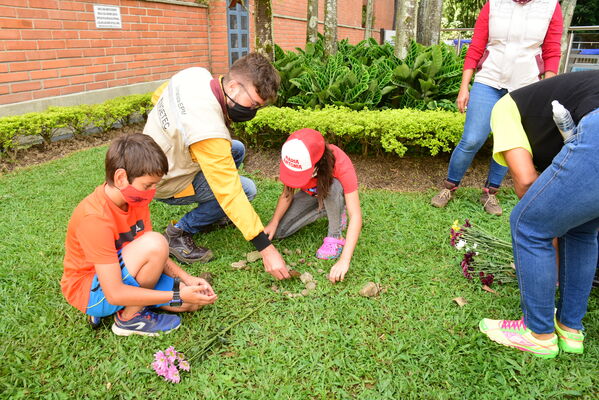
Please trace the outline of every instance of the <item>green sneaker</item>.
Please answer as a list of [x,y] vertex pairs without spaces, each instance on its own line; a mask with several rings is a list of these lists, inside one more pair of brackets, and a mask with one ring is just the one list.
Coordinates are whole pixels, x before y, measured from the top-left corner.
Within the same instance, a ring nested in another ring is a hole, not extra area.
[[518,321],[512,320],[500,320],[482,319],[479,324],[479,329],[488,336],[491,340],[508,347],[512,347],[532,354],[538,357],[549,359],[557,356],[559,351],[557,334],[550,339],[546,340],[540,340],[534,337],[531,331],[525,325],[523,319]]
[[563,330],[559,327],[556,317],[554,320],[555,329],[558,337],[558,345],[561,350],[565,352],[571,353],[582,354],[584,350],[584,344],[583,346],[584,337],[584,333],[574,333]]

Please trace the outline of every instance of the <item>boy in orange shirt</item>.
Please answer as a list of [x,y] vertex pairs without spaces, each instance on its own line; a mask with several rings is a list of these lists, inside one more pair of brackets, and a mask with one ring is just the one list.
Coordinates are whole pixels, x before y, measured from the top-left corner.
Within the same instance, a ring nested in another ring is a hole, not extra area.
[[106,182],[99,186],[76,207],[68,225],[65,245],[64,272],[61,281],[62,292],[68,302],[87,315],[92,325],[98,325],[101,317],[115,314],[112,330],[116,335],[127,336],[134,334],[154,336],[176,329],[180,326],[180,319],[177,315],[155,313],[146,306],[154,306],[173,312],[194,311],[205,305],[214,303],[217,297],[209,283],[201,278],[192,276],[170,260],[168,243],[162,235],[153,231],[150,219],[149,204],[154,195],[156,185],[168,171],[168,162],[161,148],[148,136],[140,134],[122,136],[114,140],[107,152],[105,162]]

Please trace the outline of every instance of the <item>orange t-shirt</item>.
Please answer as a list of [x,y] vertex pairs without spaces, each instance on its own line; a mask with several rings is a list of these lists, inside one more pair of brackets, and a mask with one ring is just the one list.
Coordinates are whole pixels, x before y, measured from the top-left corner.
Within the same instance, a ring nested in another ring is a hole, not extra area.
[[96,272],[95,264],[109,264],[118,263],[117,251],[136,238],[140,237],[144,232],[152,230],[149,207],[129,207],[127,212],[119,207],[105,195],[104,184],[99,186],[76,206],[68,225],[65,243],[64,271],[61,281],[61,289],[68,303],[85,313],[89,301],[89,297],[92,281]]

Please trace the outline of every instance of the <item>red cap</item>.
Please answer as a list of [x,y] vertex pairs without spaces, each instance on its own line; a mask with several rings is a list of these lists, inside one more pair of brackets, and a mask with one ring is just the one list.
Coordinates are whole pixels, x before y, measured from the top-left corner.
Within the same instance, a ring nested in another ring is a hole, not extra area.
[[287,186],[294,188],[300,188],[307,184],[313,176],[315,164],[320,160],[324,152],[325,145],[325,141],[321,133],[313,129],[305,128],[297,131],[291,134],[283,146],[281,151],[280,172],[280,180]]

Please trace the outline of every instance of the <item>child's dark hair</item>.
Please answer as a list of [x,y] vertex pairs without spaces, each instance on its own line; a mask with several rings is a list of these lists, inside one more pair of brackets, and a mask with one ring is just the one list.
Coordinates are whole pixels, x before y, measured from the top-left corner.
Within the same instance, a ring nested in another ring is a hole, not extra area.
[[[331,184],[333,180],[333,175],[335,163],[335,157],[333,153],[330,149],[328,144],[325,140],[325,147],[323,155],[315,165],[315,170],[317,181],[317,197],[320,210],[324,206],[323,202],[328,196]],[[284,192],[286,197],[293,195],[294,189],[286,186]]]
[[106,154],[105,162],[106,182],[113,187],[114,183],[114,175],[117,169],[121,168],[126,171],[129,183],[132,183],[135,178],[147,175],[161,177],[168,172],[168,162],[166,156],[162,150],[154,140],[150,136],[142,134],[130,134],[115,139],[111,144]]

